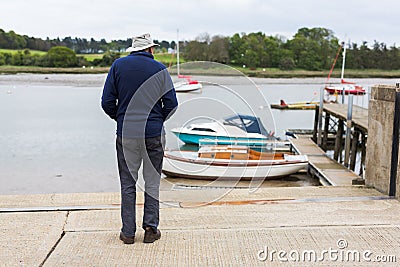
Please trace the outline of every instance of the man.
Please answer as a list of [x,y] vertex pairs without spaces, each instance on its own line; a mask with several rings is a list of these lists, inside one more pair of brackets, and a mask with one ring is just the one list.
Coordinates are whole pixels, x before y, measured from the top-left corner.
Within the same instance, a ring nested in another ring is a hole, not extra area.
[[175,92],[171,78],[164,65],[154,60],[153,54],[155,45],[148,33],[134,38],[131,46],[126,50],[131,53],[127,56],[116,60],[111,66],[104,86],[102,98],[102,107],[106,114],[117,122],[117,130],[116,147],[121,189],[121,209],[122,227],[119,238],[126,244],[133,244],[136,230],[136,217],[135,213],[136,197],[136,182],[138,178],[138,171],[143,161],[143,175],[145,186],[145,193],[144,213],[142,227],[145,231],[143,243],[152,243],[160,238],[162,233],[158,230],[159,220],[159,190],[162,166],[164,138],[163,124],[174,112],[178,105]]

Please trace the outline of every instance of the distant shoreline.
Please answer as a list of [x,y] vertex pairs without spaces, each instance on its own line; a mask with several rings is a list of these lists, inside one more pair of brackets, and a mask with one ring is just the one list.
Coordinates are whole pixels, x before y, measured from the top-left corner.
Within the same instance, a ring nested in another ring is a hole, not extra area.
[[[16,74],[21,73],[44,74],[103,74],[108,73],[109,67],[63,68],[51,68],[28,66],[0,66],[0,74]],[[318,71],[296,70],[263,69],[259,69],[253,70],[245,68],[240,68],[234,67],[234,68],[250,77],[265,78],[325,78],[329,75],[327,70]],[[369,69],[365,70],[346,70],[346,79],[357,78],[400,78],[400,70],[386,70]],[[192,70],[191,75],[215,75],[215,73],[208,73],[201,70],[198,71]],[[331,78],[340,78],[340,70],[335,70],[332,74]]]
[[[83,88],[90,87],[102,88],[108,73],[88,73],[84,74],[64,73],[18,73],[16,74],[0,74],[0,87],[4,87],[8,90],[13,90],[14,87],[24,85],[31,87],[54,86],[67,86]],[[306,87],[318,85],[317,87],[324,85],[326,82],[326,77],[304,77],[276,78],[271,78],[249,77],[249,79],[257,85],[298,84],[302,84]],[[229,86],[245,82],[247,81],[239,78],[240,76],[235,77],[220,75],[222,76],[208,75],[196,75],[195,78],[202,82],[214,84],[214,83],[221,84],[225,86]],[[350,80],[367,88],[374,85],[381,84],[395,84],[398,80],[395,78],[353,78]],[[332,78],[331,83],[340,83],[340,78]],[[173,73],[172,77],[174,81],[177,77]]]
[[0,74],[16,74],[21,73],[44,74],[98,74],[107,73],[109,69],[109,67],[91,67],[81,68],[83,67],[75,68],[51,68],[31,66],[0,66]]

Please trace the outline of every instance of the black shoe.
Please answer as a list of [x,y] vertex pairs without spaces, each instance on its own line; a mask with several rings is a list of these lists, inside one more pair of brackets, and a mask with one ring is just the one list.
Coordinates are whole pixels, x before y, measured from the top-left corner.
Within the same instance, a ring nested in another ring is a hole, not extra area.
[[143,242],[146,243],[152,243],[157,240],[160,239],[161,235],[161,234],[160,230],[156,229],[155,230],[150,227],[146,227],[145,230],[144,238]]
[[133,244],[134,242],[134,235],[133,237],[129,237],[125,236],[121,231],[120,233],[120,237],[119,235],[120,240],[124,242],[124,244]]

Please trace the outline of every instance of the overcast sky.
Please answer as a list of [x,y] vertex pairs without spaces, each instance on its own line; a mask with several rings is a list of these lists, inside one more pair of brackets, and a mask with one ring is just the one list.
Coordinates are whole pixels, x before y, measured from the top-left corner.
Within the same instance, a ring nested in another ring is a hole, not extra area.
[[0,29],[7,31],[13,30],[19,34],[43,38],[63,38],[67,36],[100,40],[104,38],[108,41],[116,39],[124,39],[147,32],[151,33],[153,39],[171,41],[176,39],[178,27],[180,40],[192,40],[197,36],[205,32],[211,35],[220,35],[231,36],[235,33],[263,32],[268,35],[281,35],[291,39],[298,29],[304,27],[322,27],[330,29],[334,32],[335,36],[342,40],[360,43],[366,40],[370,45],[376,40],[391,45],[400,46],[400,32],[399,21],[400,1],[396,0],[278,0],[168,0],[55,0],[2,0],[0,6]]

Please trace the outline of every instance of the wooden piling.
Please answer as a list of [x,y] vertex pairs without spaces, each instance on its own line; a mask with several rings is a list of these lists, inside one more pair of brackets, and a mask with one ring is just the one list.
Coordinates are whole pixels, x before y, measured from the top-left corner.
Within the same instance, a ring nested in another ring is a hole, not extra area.
[[336,136],[334,152],[334,159],[337,161],[339,161],[339,154],[341,153],[342,149],[342,142],[344,126],[344,121],[340,119],[339,119],[337,128],[338,127]]
[[367,133],[362,131],[361,134],[361,161],[360,165],[359,174],[361,177],[364,175],[364,169],[366,157],[366,151],[367,137]]
[[317,139],[318,125],[319,110],[319,106],[316,106],[315,112],[314,123],[313,135],[312,140],[316,143],[317,143]]
[[322,143],[322,147],[326,152],[327,148],[327,145],[329,130],[330,115],[329,113],[325,113],[324,130],[323,138]]
[[353,132],[351,144],[350,162],[350,168],[353,172],[355,169],[356,160],[357,154],[359,137],[360,133],[358,129],[355,128]]

